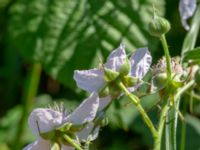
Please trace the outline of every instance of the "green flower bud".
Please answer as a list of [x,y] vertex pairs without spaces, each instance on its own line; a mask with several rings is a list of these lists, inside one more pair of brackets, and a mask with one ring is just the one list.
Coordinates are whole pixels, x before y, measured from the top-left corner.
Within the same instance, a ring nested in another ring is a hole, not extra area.
[[160,17],[156,15],[155,14],[152,20],[149,24],[149,30],[150,34],[154,36],[159,37],[164,34],[165,34],[170,30],[171,26],[169,22],[164,18]]
[[195,81],[197,85],[200,85],[200,70],[198,70],[195,74]]
[[125,61],[121,67],[119,71],[120,75],[123,76],[127,75],[129,72],[131,68],[131,66],[130,62],[126,57]]
[[119,75],[119,73],[110,69],[104,68],[104,77],[107,82],[110,82],[115,80],[115,78],[116,80]]
[[167,78],[167,74],[165,73],[161,73],[157,74],[157,75],[153,77],[153,86],[157,88],[158,89],[160,89],[166,86],[168,79]]
[[139,79],[135,77],[131,76],[123,76],[122,81],[126,87],[130,87],[133,86],[139,82]]

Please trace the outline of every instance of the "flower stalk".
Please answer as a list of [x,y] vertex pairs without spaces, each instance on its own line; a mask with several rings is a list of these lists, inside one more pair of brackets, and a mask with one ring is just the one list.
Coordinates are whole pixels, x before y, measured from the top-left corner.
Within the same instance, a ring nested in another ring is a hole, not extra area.
[[[164,127],[166,121],[166,117],[169,107],[166,103],[162,109],[161,114],[159,119],[158,132],[158,138],[155,140],[154,145],[154,150],[160,150],[161,148],[161,144],[162,138]],[[167,102],[167,99],[162,100],[166,102]]]
[[170,81],[171,79],[172,72],[171,63],[171,59],[168,47],[165,35],[163,35],[165,34],[161,35],[160,39],[163,47],[166,60],[167,66],[167,76]]
[[65,134],[64,136],[63,136],[66,141],[72,146],[78,150],[83,150],[79,145],[72,140],[69,136]]
[[138,97],[130,93],[125,86],[120,80],[115,81],[117,82],[117,84],[119,87],[131,101],[138,109],[145,123],[148,127],[149,128],[154,139],[154,140],[158,138],[157,130],[155,128],[151,120],[143,108],[140,103],[140,101]]

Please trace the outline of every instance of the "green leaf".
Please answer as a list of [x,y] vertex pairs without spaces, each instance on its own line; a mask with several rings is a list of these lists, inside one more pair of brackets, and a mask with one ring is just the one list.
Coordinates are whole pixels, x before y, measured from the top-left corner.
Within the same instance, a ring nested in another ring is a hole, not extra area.
[[200,25],[200,19],[199,21],[200,15],[200,5],[198,5],[198,6],[195,13],[194,17],[193,17],[190,29],[185,38],[184,41],[182,49],[182,55],[184,55],[184,53],[194,48],[195,46],[195,45],[197,38],[198,33]]
[[188,62],[186,61],[192,60],[192,62],[196,63],[200,63],[200,47],[196,47],[198,48],[195,48],[184,53],[183,62]]
[[87,69],[97,64],[97,56],[106,57],[110,51],[119,46],[122,40],[127,45],[127,49],[131,51],[138,47],[145,46],[150,43],[150,49],[154,49],[158,41],[158,40],[150,36],[147,30],[147,27],[152,17],[152,3],[158,9],[162,16],[164,12],[164,0],[155,1],[153,0],[131,0],[127,1],[115,0],[80,0],[82,1],[74,0],[33,0],[29,1],[25,0],[19,0],[10,8],[9,33],[9,41],[16,50],[17,48],[27,60],[34,61],[39,61],[43,67],[52,77],[57,79],[64,84],[70,87],[75,87],[75,83],[72,78],[74,69]]

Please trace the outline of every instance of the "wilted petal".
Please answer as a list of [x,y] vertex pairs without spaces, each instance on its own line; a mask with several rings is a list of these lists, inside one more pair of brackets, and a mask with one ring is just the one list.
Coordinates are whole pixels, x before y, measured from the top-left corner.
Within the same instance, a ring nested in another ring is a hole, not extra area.
[[95,127],[94,124],[95,123],[89,122],[91,123],[87,124],[85,128],[79,132],[77,132],[75,133],[79,140],[82,141],[87,141],[88,139],[92,141],[95,140],[98,136],[99,131],[100,127],[99,126]]
[[22,149],[25,150],[50,150],[51,149],[51,145],[50,141],[45,140],[41,138],[37,138],[39,139],[34,142],[28,145],[24,148]]
[[74,72],[74,78],[78,86],[78,87],[91,93],[92,92],[97,92],[102,89],[105,83],[104,78],[104,74],[102,69],[93,69],[89,70],[85,70],[81,71],[77,70]]
[[103,97],[99,99],[99,105],[98,112],[102,111],[102,110],[108,106],[111,102],[112,100],[111,96],[105,96],[107,97]]
[[61,125],[63,117],[63,114],[61,112],[55,111],[51,109],[50,109],[36,108],[38,109],[34,109],[30,115],[29,118],[28,123],[29,121],[29,125],[34,135],[39,136],[41,132],[42,133],[43,133],[54,130],[57,127]]
[[187,30],[189,30],[190,27],[189,26],[187,23],[187,19],[188,19],[192,16],[193,16],[194,13],[196,8],[196,0],[180,0],[179,5],[179,13],[180,11],[181,20],[183,27]]
[[99,102],[99,98],[97,94],[96,93],[92,93],[89,98],[88,98],[81,103],[78,108],[75,109],[72,113],[72,114],[67,117],[64,121],[65,122],[69,122],[75,124],[84,124],[84,123],[92,121],[95,117],[96,115],[97,109],[98,111]]
[[125,47],[122,43],[119,48],[118,48],[113,51],[112,52],[109,56],[105,65],[106,68],[116,71],[119,71],[121,67],[124,63],[126,58]]
[[61,148],[63,148],[60,150],[74,150],[76,149],[70,146],[64,145],[62,144]]
[[140,79],[142,79],[144,76],[148,71],[150,67],[152,60],[152,56],[151,58],[150,52],[149,52],[147,47],[143,47],[145,48],[140,48],[136,50],[136,52],[132,55],[130,59],[131,63],[131,70],[130,75],[136,77]]

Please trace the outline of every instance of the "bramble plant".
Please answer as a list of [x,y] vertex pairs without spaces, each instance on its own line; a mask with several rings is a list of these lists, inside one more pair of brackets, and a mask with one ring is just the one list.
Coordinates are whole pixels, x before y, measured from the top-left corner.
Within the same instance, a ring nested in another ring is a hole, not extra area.
[[[24,150],[45,149],[60,150],[72,150],[70,149],[84,150],[89,149],[90,143],[98,137],[98,133],[100,128],[107,124],[106,112],[112,103],[114,99],[124,96],[127,96],[130,100],[137,108],[145,124],[150,131],[154,142],[153,150],[159,150],[163,149],[176,150],[176,138],[178,115],[184,123],[185,120],[183,114],[179,111],[179,106],[181,102],[181,96],[193,87],[196,86],[199,81],[199,56],[196,62],[195,54],[200,53],[199,48],[194,49],[194,45],[190,44],[195,38],[190,39],[191,33],[194,29],[195,17],[190,28],[186,21],[190,17],[192,16],[196,8],[196,2],[194,1],[181,0],[179,8],[181,16],[182,23],[185,29],[189,31],[184,42],[183,51],[182,55],[175,58],[171,58],[170,53],[165,35],[171,28],[170,24],[166,19],[161,17],[156,14],[155,8],[153,18],[149,24],[149,30],[150,34],[160,39],[164,52],[164,57],[159,60],[157,64],[153,66],[151,70],[152,78],[149,84],[152,86],[151,91],[153,93],[159,93],[160,99],[159,103],[160,111],[159,117],[157,123],[153,123],[150,117],[141,104],[140,98],[132,92],[137,90],[141,85],[147,83],[143,79],[149,70],[152,62],[152,57],[147,47],[136,49],[130,57],[126,53],[124,44],[122,44],[109,55],[105,64],[101,62],[97,68],[89,70],[75,70],[74,77],[78,87],[90,93],[90,97],[81,103],[80,106],[71,113],[66,112],[63,106],[56,105],[51,108],[35,108],[29,117],[29,125],[33,132],[38,138],[35,142],[25,147]],[[195,15],[199,15],[200,7],[198,7]],[[184,148],[184,134],[181,140]],[[192,71],[190,70],[195,67],[197,68]],[[152,93],[146,93],[147,96]]]
[[[81,36],[85,37],[89,37],[89,41],[94,40],[98,41],[98,37],[105,34],[107,30],[99,32],[97,27],[101,26],[101,22],[97,22],[104,12],[92,15],[98,8],[92,9],[87,19],[89,22],[83,25],[79,24],[82,20],[82,14],[76,13],[76,9],[82,10],[78,3],[74,4],[75,12],[75,16],[67,18],[64,14],[69,13],[64,9],[62,9],[62,15],[58,14],[54,6],[58,6],[61,8],[68,6],[68,2],[53,1],[47,13],[42,11],[44,5],[38,6],[35,0],[30,6],[35,5],[29,12],[32,16],[37,16],[37,19],[31,20],[25,28],[21,30],[21,20],[29,18],[24,16],[23,11],[26,8],[21,4],[26,2],[22,0],[12,7],[10,14],[15,13],[19,16],[11,18],[9,29],[13,34],[10,39],[15,43],[23,45],[20,48],[22,55],[34,62],[33,66],[26,84],[23,99],[23,105],[22,116],[12,144],[17,150],[21,148],[23,144],[21,142],[25,128],[27,118],[29,127],[36,138],[34,142],[24,146],[23,150],[87,150],[91,149],[91,143],[98,138],[100,131],[109,124],[108,111],[115,101],[122,101],[121,97],[126,97],[132,105],[130,107],[135,107],[139,113],[145,127],[149,130],[154,144],[150,147],[154,150],[177,150],[177,131],[179,118],[182,125],[180,144],[180,150],[184,150],[186,138],[185,133],[185,112],[179,108],[185,102],[181,99],[186,93],[191,99],[196,96],[199,100],[199,96],[195,90],[199,87],[200,81],[200,48],[195,46],[200,25],[200,4],[195,0],[180,0],[179,5],[179,9],[182,26],[187,32],[186,36],[184,40],[180,56],[171,57],[171,49],[167,42],[166,35],[173,27],[168,20],[161,16],[157,10],[157,8],[153,6],[152,18],[148,25],[148,35],[141,36],[139,41],[148,38],[155,38],[162,46],[164,56],[161,57],[156,64],[153,64],[151,41],[147,48],[146,46],[138,48],[131,52],[127,43],[131,38],[129,37],[121,43],[118,43],[119,47],[109,53],[101,53],[107,56],[105,63],[100,58],[99,63],[95,68],[86,70],[82,69],[81,63],[86,66],[90,66],[90,60],[87,60],[87,53],[81,55],[79,66],[81,69],[73,70],[73,76],[70,65],[65,67],[72,52],[64,51],[65,47],[68,43],[76,51],[80,51],[81,44],[86,43],[82,38],[80,45],[74,47],[73,43],[76,39],[77,35],[70,35],[66,45],[64,39],[66,38],[65,32],[70,34],[74,27],[81,30]],[[70,89],[75,88],[70,80],[66,79],[70,75],[74,80],[78,88],[87,92],[89,96],[73,111],[69,108],[65,108],[64,104],[56,103],[45,108],[35,108],[28,117],[29,112],[33,107],[33,99],[36,95],[42,69],[65,84],[71,84]],[[142,104],[142,97],[145,96],[147,101],[152,94],[158,94],[155,105],[158,109],[158,114],[157,118],[153,118]],[[72,66],[77,64],[79,59],[79,55],[73,54]],[[54,25],[47,25],[48,20],[57,22],[60,18],[61,22]],[[98,35],[94,37],[88,34],[94,30]],[[144,92],[139,92],[142,86],[149,88]],[[136,35],[145,34],[147,29],[143,29]],[[112,2],[117,6],[122,10],[118,3]],[[145,20],[136,20],[142,24]],[[54,42],[53,38],[58,39],[58,42]],[[84,30],[88,25],[90,30]],[[20,27],[20,32],[14,31]],[[42,15],[37,14],[37,9]],[[47,15],[47,19],[41,18]],[[191,23],[187,22],[191,17]],[[103,46],[95,49],[103,49]],[[89,26],[94,23],[95,27]],[[67,68],[66,72],[61,69]],[[71,23],[64,22],[65,19]],[[91,7],[84,7],[85,10]],[[75,24],[73,21],[79,20]],[[24,37],[24,41],[19,40]],[[30,51],[25,50],[30,47]],[[55,14],[52,18],[51,13]],[[35,23],[38,26],[31,25]],[[64,76],[67,71],[67,77]],[[16,26],[12,25],[17,22]],[[93,45],[92,41],[89,45]],[[136,15],[135,18],[140,17]]]

